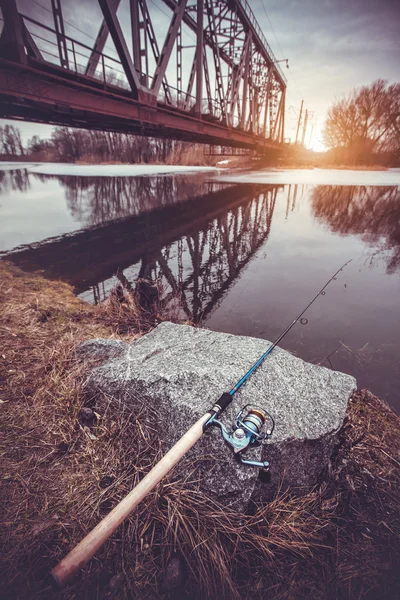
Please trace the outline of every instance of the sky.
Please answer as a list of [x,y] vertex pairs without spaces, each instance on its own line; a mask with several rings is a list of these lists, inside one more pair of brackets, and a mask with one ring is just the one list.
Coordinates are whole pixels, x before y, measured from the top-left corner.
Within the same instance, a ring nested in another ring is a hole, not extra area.
[[[289,59],[289,69],[281,64],[288,81],[287,88],[285,136],[294,140],[301,100],[310,113],[309,126],[306,136],[306,145],[316,150],[323,149],[322,131],[328,108],[335,101],[355,87],[366,85],[379,78],[392,82],[400,80],[400,0],[250,0],[250,4],[262,30],[277,59]],[[101,15],[97,0],[62,0],[66,34],[91,46],[97,33]],[[17,0],[20,11],[52,27],[52,17],[49,11],[51,4],[50,0]],[[147,0],[152,14],[156,32],[166,32],[169,11],[160,0]],[[24,140],[35,134],[45,137],[50,137],[52,126],[18,122]],[[128,0],[122,0],[118,14],[123,29],[129,25]],[[193,44],[193,39],[185,33],[184,44]],[[114,51],[111,40],[106,47],[113,56]],[[184,67],[188,73],[190,61]]]

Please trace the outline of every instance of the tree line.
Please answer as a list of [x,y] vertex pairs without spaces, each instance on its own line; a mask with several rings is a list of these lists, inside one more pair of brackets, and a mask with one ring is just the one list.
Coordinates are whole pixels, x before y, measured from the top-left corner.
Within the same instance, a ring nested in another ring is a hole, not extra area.
[[389,84],[380,79],[370,85],[355,89],[332,105],[328,112],[324,132],[324,141],[334,162],[340,162],[344,164],[371,164],[400,165],[400,83]]
[[144,137],[128,134],[113,132],[77,129],[68,127],[54,127],[50,139],[43,139],[36,135],[29,139],[24,148],[19,128],[12,125],[0,126],[0,154],[3,159],[25,159],[41,161],[82,162],[92,163],[105,162],[187,164],[194,165],[207,164],[212,161],[209,146],[174,140]]

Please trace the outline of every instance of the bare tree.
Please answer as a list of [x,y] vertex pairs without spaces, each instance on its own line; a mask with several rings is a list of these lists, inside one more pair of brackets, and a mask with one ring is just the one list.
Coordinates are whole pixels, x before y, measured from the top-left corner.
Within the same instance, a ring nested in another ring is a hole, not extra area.
[[1,153],[8,156],[22,156],[25,154],[20,132],[19,128],[7,124],[4,128],[0,126],[0,135]]
[[[82,160],[90,163],[99,162],[188,164],[204,164],[204,146],[200,144],[192,144],[187,142],[153,138],[115,132],[92,130],[85,130],[68,127],[54,127],[50,139],[41,139],[37,134],[28,140],[26,152],[32,157],[39,160],[57,160],[69,162],[76,162]],[[4,127],[0,126],[0,154],[10,157],[25,155],[25,150],[23,146],[20,131],[17,127],[7,125]]]
[[388,85],[384,80],[377,80],[370,85],[353,90],[348,96],[339,100],[329,109],[324,132],[324,141],[328,147],[342,150],[342,156],[351,162],[369,161],[374,155],[386,152],[400,153],[400,84]]

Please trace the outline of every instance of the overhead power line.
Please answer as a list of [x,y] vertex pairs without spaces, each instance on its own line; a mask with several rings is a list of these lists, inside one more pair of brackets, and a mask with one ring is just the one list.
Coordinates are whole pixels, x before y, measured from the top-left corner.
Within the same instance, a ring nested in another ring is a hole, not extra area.
[[270,26],[276,42],[282,56],[284,55],[284,54],[278,40],[274,29],[272,23],[270,19],[264,3],[264,0],[261,0],[261,3],[268,21]]
[[[282,57],[285,55],[281,47],[270,18],[267,11],[264,0],[261,0],[261,4],[268,21],[270,27],[274,37],[277,45]],[[298,86],[295,79],[292,74],[290,70],[289,71],[289,77],[293,82],[296,88],[298,88]]]

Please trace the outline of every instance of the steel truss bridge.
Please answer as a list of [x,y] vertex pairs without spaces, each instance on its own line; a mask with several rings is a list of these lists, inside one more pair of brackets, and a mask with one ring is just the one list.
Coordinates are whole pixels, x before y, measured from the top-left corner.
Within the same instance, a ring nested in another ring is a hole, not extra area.
[[[92,45],[65,34],[69,22],[64,21],[61,0],[41,0],[48,3],[49,24],[42,22],[18,11],[16,0],[0,0],[4,24],[0,41],[0,117],[182,140],[265,151],[281,147],[284,140],[284,124],[286,79],[246,0],[97,0],[93,18],[98,20],[98,36]],[[159,21],[154,6],[163,12],[165,27]],[[104,51],[109,37],[116,51]]]

